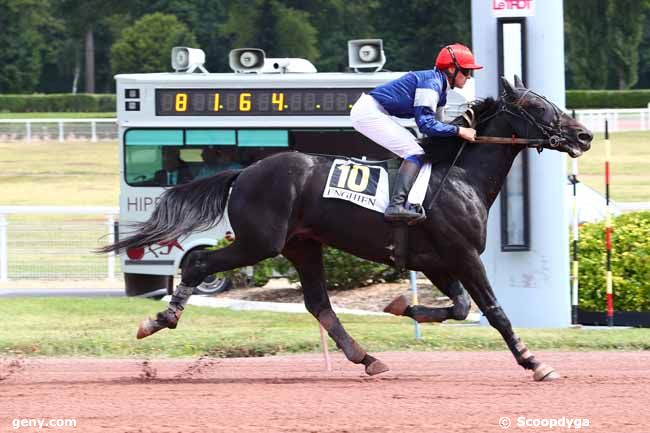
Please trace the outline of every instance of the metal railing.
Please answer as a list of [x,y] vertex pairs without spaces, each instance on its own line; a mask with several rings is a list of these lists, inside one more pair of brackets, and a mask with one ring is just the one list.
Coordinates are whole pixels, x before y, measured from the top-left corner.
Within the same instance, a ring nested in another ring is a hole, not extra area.
[[40,141],[57,140],[61,142],[68,140],[88,140],[95,142],[102,140],[116,140],[118,135],[117,123],[115,118],[100,118],[98,119],[0,119],[0,142],[13,141]]
[[32,279],[46,280],[55,279],[65,279],[94,280],[103,279],[114,280],[119,271],[119,264],[114,252],[105,256],[96,254],[92,251],[102,245],[113,241],[116,217],[119,213],[118,207],[48,206],[0,206],[0,282],[9,280]]

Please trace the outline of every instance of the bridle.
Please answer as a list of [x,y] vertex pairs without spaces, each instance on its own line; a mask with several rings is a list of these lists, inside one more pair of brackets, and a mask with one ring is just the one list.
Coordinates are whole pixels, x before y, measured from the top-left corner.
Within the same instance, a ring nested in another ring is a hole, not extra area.
[[[525,145],[529,148],[536,148],[540,154],[546,145],[551,148],[556,148],[561,144],[567,140],[563,135],[563,128],[561,117],[561,111],[554,104],[544,97],[536,93],[528,89],[514,102],[508,100],[508,96],[505,90],[502,96],[500,107],[496,112],[475,121],[473,111],[471,106],[463,116],[470,126],[475,128],[493,118],[503,112],[507,113],[515,117],[525,120],[529,126],[534,126],[547,138],[541,139],[516,138],[514,133],[511,138],[504,137],[482,136],[477,136],[473,143],[496,144]],[[536,120],[523,106],[523,102],[525,98],[530,92],[541,99],[549,106],[553,108],[553,120],[549,123],[543,123]],[[463,141],[457,153],[442,179],[432,199],[430,207],[434,204],[441,192],[445,182],[468,142]],[[554,133],[559,130],[560,136]]]
[[[508,101],[508,96],[505,92],[502,96],[503,103],[498,111],[484,118],[478,120],[476,125],[484,123],[502,112],[508,113],[512,116],[519,118],[527,122],[528,126],[533,126],[543,134],[546,138],[542,139],[536,139],[516,138],[513,134],[512,138],[500,137],[476,136],[475,143],[495,144],[525,145],[530,148],[536,148],[540,154],[546,146],[553,149],[558,147],[567,140],[563,135],[563,128],[561,112],[558,107],[543,96],[536,93],[530,89],[526,89],[522,95],[515,101]],[[524,108],[523,102],[529,93],[539,98],[552,108],[553,112],[553,118],[550,123],[544,123],[537,120]],[[555,132],[560,130],[560,136]]]

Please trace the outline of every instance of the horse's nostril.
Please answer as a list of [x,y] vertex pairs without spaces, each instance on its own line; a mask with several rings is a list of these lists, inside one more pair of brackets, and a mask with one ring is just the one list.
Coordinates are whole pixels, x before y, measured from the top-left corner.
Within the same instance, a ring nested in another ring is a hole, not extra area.
[[588,131],[583,131],[585,132],[580,132],[577,136],[578,140],[588,149],[590,148],[591,141],[593,140],[593,135],[592,133]]
[[584,141],[590,141],[593,139],[593,135],[592,134],[587,132],[585,132],[578,134],[578,136],[579,140]]

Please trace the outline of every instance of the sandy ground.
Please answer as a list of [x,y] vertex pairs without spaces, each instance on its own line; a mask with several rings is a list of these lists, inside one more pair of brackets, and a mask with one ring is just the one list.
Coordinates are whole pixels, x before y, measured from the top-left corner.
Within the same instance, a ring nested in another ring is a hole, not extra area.
[[[538,432],[576,430],[575,420],[580,420],[582,430],[593,432],[650,432],[650,412],[646,409],[650,396],[650,352],[551,352],[540,354],[543,361],[553,365],[563,378],[553,383],[534,383],[529,374],[517,366],[508,352],[433,352],[429,353],[383,353],[377,355],[391,367],[391,371],[376,377],[367,377],[359,366],[349,363],[339,353],[333,354],[333,372],[325,371],[323,357],[318,354],[259,358],[176,360],[0,359],[0,431],[39,432],[43,431],[152,433],[201,432],[273,433],[278,432],[487,432],[507,431],[498,425],[502,416],[510,419],[509,431]],[[76,427],[31,427],[13,428],[14,419],[27,423],[31,419],[76,419]],[[550,418],[566,425],[553,428],[528,426],[524,423],[551,423]],[[566,427],[570,419],[573,423],[571,429]]]

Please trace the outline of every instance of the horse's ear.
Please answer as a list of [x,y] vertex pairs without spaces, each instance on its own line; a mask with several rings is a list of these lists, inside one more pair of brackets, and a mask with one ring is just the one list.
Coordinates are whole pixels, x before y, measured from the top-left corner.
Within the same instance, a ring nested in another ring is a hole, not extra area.
[[515,97],[517,93],[515,89],[505,77],[501,77],[501,79],[502,85],[505,91],[506,95]]
[[515,74],[514,76],[514,80],[515,88],[521,89],[525,89],[526,87],[523,82],[519,76]]

